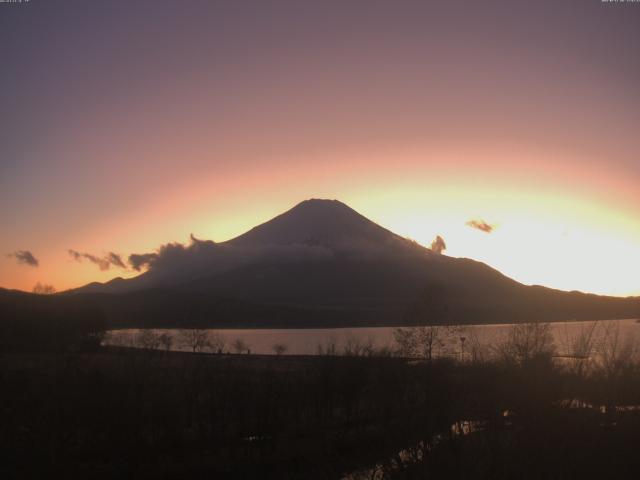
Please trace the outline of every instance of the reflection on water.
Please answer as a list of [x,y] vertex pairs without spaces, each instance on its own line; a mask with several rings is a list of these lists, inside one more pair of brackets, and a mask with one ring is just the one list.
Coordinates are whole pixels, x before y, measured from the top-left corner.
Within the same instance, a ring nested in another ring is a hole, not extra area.
[[[446,439],[452,439],[456,437],[466,436],[486,430],[490,422],[478,420],[461,420],[452,424],[447,436],[440,434],[434,435],[428,442],[420,441],[411,447],[402,449],[395,454],[376,464],[345,474],[341,480],[381,480],[388,478],[390,473],[406,471],[406,469],[423,461],[434,446]],[[604,427],[617,426],[617,421],[606,420],[607,406],[596,406],[587,402],[569,399],[568,408],[597,410],[603,418],[600,425]],[[613,412],[631,412],[640,411],[640,405],[613,406]],[[503,425],[508,428],[512,426],[511,418],[514,413],[510,410],[504,410],[502,414],[505,420]]]
[[[427,450],[432,448],[445,438],[439,434],[433,437],[429,442],[419,441],[414,446],[402,449],[385,461],[366,468],[351,472],[343,476],[341,480],[356,480],[385,479],[387,473],[393,471],[401,471],[408,466],[421,462],[425,456]],[[449,438],[468,435],[482,430],[486,428],[487,422],[483,421],[469,420],[461,420],[451,425],[449,434]]]
[[400,450],[396,454],[389,458],[383,463],[379,463],[369,467],[349,473],[343,476],[341,480],[381,480],[386,478],[388,472],[395,471],[400,471],[410,465],[417,464],[423,460],[426,446],[424,442],[420,441],[415,446]]
[[[238,350],[243,353],[305,355],[327,354],[365,355],[372,352],[394,352],[397,347],[394,336],[395,327],[364,327],[360,328],[299,329],[208,329],[209,336],[216,339],[216,346],[208,351],[234,353]],[[558,357],[568,357],[570,361],[581,356],[588,358],[591,354],[590,348],[609,336],[614,330],[619,339],[626,341],[637,341],[640,336],[640,323],[633,319],[593,322],[560,322],[551,324],[551,328]],[[512,325],[508,324],[493,325],[473,325],[449,327],[440,330],[438,350],[441,355],[464,358],[474,355],[482,355],[505,339]],[[140,347],[139,339],[141,330],[135,329],[109,331],[104,341],[105,345]],[[193,349],[181,342],[178,329],[156,330],[172,338],[169,349],[188,351]],[[237,345],[243,345],[243,349],[237,349]],[[589,335],[589,341],[584,340]]]

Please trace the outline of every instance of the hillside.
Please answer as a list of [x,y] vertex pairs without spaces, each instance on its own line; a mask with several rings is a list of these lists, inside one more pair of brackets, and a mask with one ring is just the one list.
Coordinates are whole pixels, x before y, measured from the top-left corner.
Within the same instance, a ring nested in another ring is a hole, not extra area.
[[555,320],[625,318],[640,316],[640,299],[607,297],[523,285],[480,262],[437,254],[370,221],[346,205],[335,200],[306,200],[288,211],[223,244],[193,238],[191,245],[169,244],[150,254],[146,272],[129,280],[118,278],[104,284],[94,283],[64,294],[99,306],[112,324],[120,326],[147,325],[166,326],[192,324],[225,326],[286,327],[411,324],[416,323],[497,323],[536,320]]

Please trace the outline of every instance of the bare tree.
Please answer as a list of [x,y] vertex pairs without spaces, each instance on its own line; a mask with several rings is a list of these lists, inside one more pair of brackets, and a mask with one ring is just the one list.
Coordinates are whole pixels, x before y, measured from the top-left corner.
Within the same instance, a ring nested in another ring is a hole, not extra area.
[[444,351],[447,341],[454,332],[455,327],[449,325],[449,310],[446,302],[447,292],[443,284],[433,283],[426,287],[420,299],[411,306],[405,316],[405,320],[414,326],[394,329],[394,336],[400,355],[408,357],[420,357],[430,361]]
[[179,344],[184,347],[191,349],[194,353],[199,352],[209,346],[209,332],[205,329],[190,328],[188,329],[183,329],[179,330],[178,335]]
[[343,350],[343,354],[346,356],[360,356],[362,351],[362,345],[359,339],[352,335],[350,335],[346,340]]
[[428,326],[424,327],[418,327],[417,330],[419,335],[418,339],[419,339],[418,345],[421,350],[421,355],[429,361],[431,361],[436,353],[440,351],[444,345],[444,334],[446,330],[442,327],[438,326]]
[[521,365],[536,358],[551,358],[555,350],[555,346],[550,323],[545,323],[532,322],[528,323],[516,324],[510,327],[506,338],[495,347],[498,357],[507,362]]
[[394,337],[398,348],[398,352],[401,356],[408,357],[415,357],[424,358],[430,361],[441,353],[445,346],[445,341],[452,333],[451,328],[435,325],[423,326],[399,328],[394,329]]
[[276,355],[279,356],[283,354],[287,351],[287,347],[285,344],[279,343],[277,343],[272,346],[272,348],[273,350]]
[[565,366],[569,372],[579,376],[585,376],[591,372],[595,361],[594,355],[596,351],[597,343],[598,322],[591,322],[588,324],[581,324],[579,332],[573,336],[569,336],[565,326],[564,340],[561,340],[566,357]]
[[402,327],[394,329],[393,333],[395,342],[398,347],[398,354],[403,357],[409,357],[416,356],[417,342],[417,335],[415,335],[413,328],[403,328]]
[[467,355],[471,362],[478,364],[486,361],[490,358],[491,350],[489,346],[482,342],[475,327],[468,327],[465,344],[466,351],[462,353]]
[[368,337],[366,340],[362,340],[351,334],[347,339],[344,346],[343,351],[344,356],[372,356],[375,350],[374,345],[374,341],[372,337]]
[[159,337],[159,341],[162,346],[167,352],[171,350],[171,347],[173,342],[173,338],[169,333],[165,332],[163,332]]
[[620,338],[619,322],[610,322],[603,326],[604,332],[597,348],[599,356],[598,361],[599,368],[606,378],[611,380],[619,377],[633,365],[636,352],[636,345],[631,337]]
[[337,353],[337,346],[335,338],[331,337],[326,341],[324,345],[320,342],[317,346],[317,354],[320,355],[335,356]]
[[161,343],[160,338],[160,334],[156,330],[148,329],[143,329],[138,332],[135,338],[135,344],[139,347],[144,349],[155,350],[159,349]]
[[375,355],[379,352],[376,349],[375,345],[375,341],[373,337],[372,336],[368,336],[366,340],[362,343],[362,355],[370,357]]
[[225,345],[226,343],[225,339],[221,334],[217,332],[209,333],[209,341],[207,346],[209,350],[213,353],[221,354],[224,350]]
[[33,288],[32,292],[36,294],[45,295],[55,294],[56,290],[54,286],[49,284],[42,284],[38,281],[37,283]]
[[243,353],[249,351],[249,348],[245,341],[240,338],[236,338],[232,344],[232,347],[234,351],[238,354]]

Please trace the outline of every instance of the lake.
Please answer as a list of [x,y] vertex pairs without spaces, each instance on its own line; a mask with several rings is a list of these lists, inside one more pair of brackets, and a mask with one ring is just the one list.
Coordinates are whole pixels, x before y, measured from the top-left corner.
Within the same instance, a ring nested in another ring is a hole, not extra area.
[[[224,341],[223,352],[234,352],[233,344],[239,340],[245,345],[245,349],[255,354],[274,354],[274,345],[282,345],[286,349],[283,354],[298,355],[309,355],[331,352],[342,354],[349,350],[353,351],[367,347],[378,350],[386,348],[395,350],[394,332],[397,327],[363,327],[359,328],[297,329],[208,329],[209,335]],[[565,355],[571,352],[571,344],[581,335],[593,329],[594,337],[598,339],[610,338],[616,334],[621,341],[640,341],[640,323],[634,319],[592,322],[573,321],[552,323],[551,328],[558,354]],[[494,324],[492,325],[471,325],[451,327],[439,327],[439,344],[439,355],[459,356],[473,348],[482,349],[498,344],[505,339],[512,325],[508,324]],[[106,345],[136,347],[141,345],[138,340],[141,330],[136,329],[109,330],[102,344]],[[171,349],[189,351],[189,347],[181,344],[178,329],[153,330],[159,333],[166,333],[172,337]]]

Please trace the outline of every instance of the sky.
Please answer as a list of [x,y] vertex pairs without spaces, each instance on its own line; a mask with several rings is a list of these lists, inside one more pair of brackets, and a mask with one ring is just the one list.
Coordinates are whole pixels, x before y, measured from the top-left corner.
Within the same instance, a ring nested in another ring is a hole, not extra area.
[[60,290],[137,273],[125,265],[128,254],[151,252],[167,242],[188,242],[189,235],[224,242],[308,198],[337,198],[379,224],[428,247],[438,234],[447,242],[446,255],[478,259],[523,283],[612,295],[640,295],[640,3],[593,0],[427,1],[119,1],[100,2],[33,0],[0,4],[0,287],[30,290],[40,281]]

